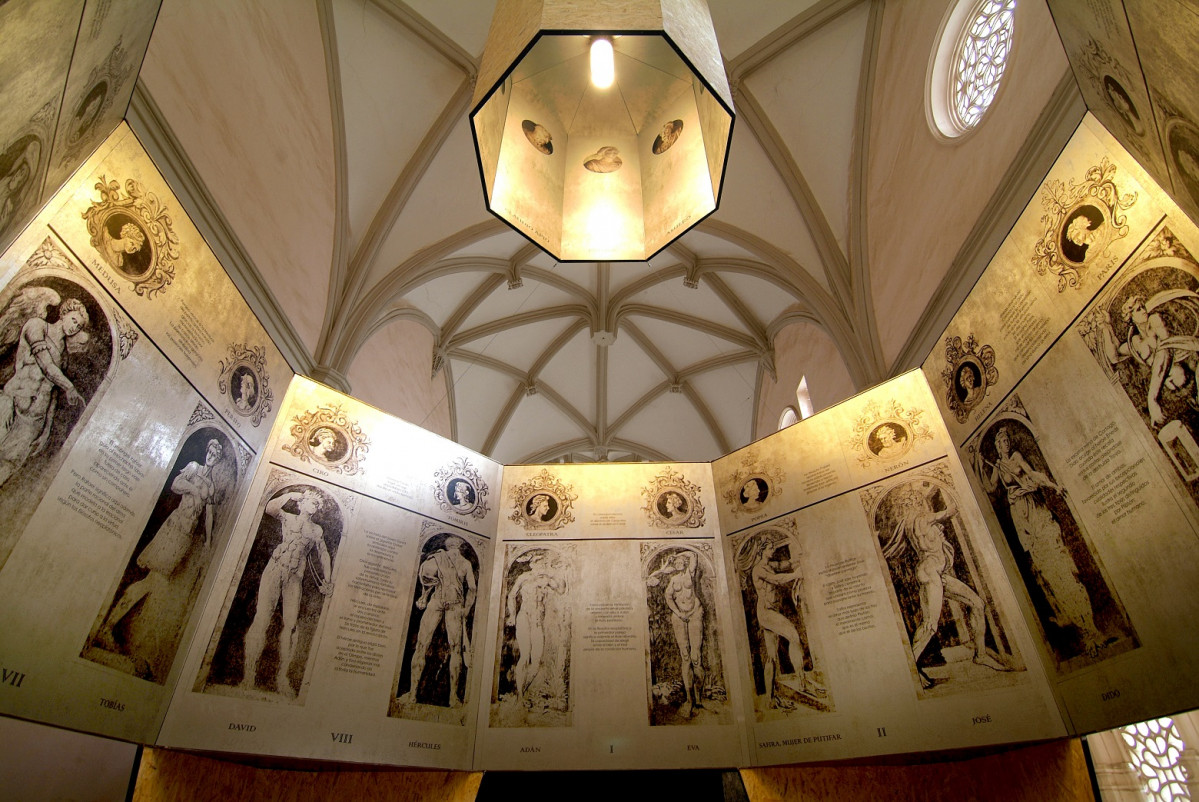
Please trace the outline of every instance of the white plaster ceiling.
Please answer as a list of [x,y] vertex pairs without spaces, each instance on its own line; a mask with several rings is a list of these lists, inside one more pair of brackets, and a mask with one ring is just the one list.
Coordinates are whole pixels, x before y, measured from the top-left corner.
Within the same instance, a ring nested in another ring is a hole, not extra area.
[[[447,435],[504,463],[632,458],[711,460],[769,432],[755,430],[763,381],[774,380],[775,338],[791,323],[813,331],[812,353],[840,355],[840,364],[804,364],[810,383],[829,379],[859,389],[920,361],[951,287],[966,267],[951,258],[970,238],[986,201],[1013,181],[1011,164],[1046,134],[1037,126],[1067,82],[1068,68],[1042,0],[1020,0],[1012,66],[1022,90],[1003,94],[985,131],[958,146],[938,142],[923,125],[923,73],[945,0],[709,0],[738,113],[720,210],[649,264],[559,264],[486,212],[466,113],[495,0],[258,0],[214,6],[207,0],[165,0],[141,76],[142,86],[249,257],[309,367],[362,377],[364,364],[394,364],[374,351],[397,338],[374,336],[387,327],[422,327],[433,338],[424,363],[435,366],[432,394],[450,408]],[[946,220],[920,213],[921,206],[949,190],[968,194],[971,213]],[[372,391],[372,402],[423,423],[431,410],[404,409]],[[957,186],[945,164],[971,163],[970,186]],[[934,243],[944,252],[933,264],[925,256]],[[897,187],[895,177],[906,172],[921,176]],[[887,251],[885,243],[901,237],[903,252]],[[875,294],[882,275],[888,296]]]

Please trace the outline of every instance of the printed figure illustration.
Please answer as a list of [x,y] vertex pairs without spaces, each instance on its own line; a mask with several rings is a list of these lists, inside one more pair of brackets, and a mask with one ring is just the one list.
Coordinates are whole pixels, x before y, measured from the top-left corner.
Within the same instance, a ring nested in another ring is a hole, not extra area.
[[[63,448],[77,425],[86,417],[109,378],[115,359],[113,320],[88,289],[67,276],[67,259],[54,245],[43,245],[26,266],[27,277],[20,276],[0,293],[0,521],[0,566],[36,507],[27,500],[41,498],[55,474],[64,453]],[[34,262],[53,269],[29,269]]]
[[532,546],[510,544],[504,577],[499,645],[490,718],[491,727],[562,727],[571,725],[570,665],[571,617],[569,604],[570,574],[573,562],[571,553],[563,546]]
[[228,348],[227,356],[220,361],[221,373],[218,382],[219,390],[230,397],[234,412],[243,417],[250,417],[252,425],[258,426],[273,407],[273,398],[267,370],[265,347],[231,343]]
[[256,406],[258,398],[258,383],[252,370],[244,367],[234,372],[234,389],[232,393],[235,408],[242,414],[249,414]]
[[[46,445],[56,404],[60,400],[69,407],[83,406],[85,401],[62,368],[68,352],[80,352],[87,347],[89,335],[84,329],[90,321],[87,309],[79,298],[63,298],[48,286],[28,286],[11,300],[0,318],[0,347],[15,347],[11,374],[0,393],[0,486]],[[49,323],[50,308],[56,309],[56,319]]]
[[680,119],[675,119],[664,124],[661,131],[654,141],[652,147],[653,154],[660,155],[664,153],[672,147],[678,139],[683,129],[683,121]]
[[283,450],[304,462],[313,461],[324,467],[347,476],[366,472],[361,463],[369,450],[370,441],[358,422],[349,418],[346,412],[337,404],[320,406],[295,417],[289,430],[294,442],[283,445]]
[[547,493],[539,493],[531,497],[524,509],[528,518],[543,522],[551,519],[556,513],[558,505],[555,499]]
[[1017,396],[1004,405],[1005,412],[968,445],[973,467],[986,491],[1019,568],[1045,640],[1052,650],[1059,673],[1066,673],[1138,647],[1138,640],[1120,602],[1108,583],[1084,531],[1079,524],[1063,488],[1055,482]]
[[648,715],[651,726],[665,725],[722,723],[728,720],[729,711],[716,625],[715,577],[710,544],[680,545],[675,541],[668,544],[641,543],[642,576],[646,586],[649,637],[647,658],[649,679]]
[[[468,673],[473,665],[472,636],[479,575],[479,556],[465,536],[441,531],[430,536],[422,545],[417,572],[418,580],[408,626],[408,635],[402,659],[397,689],[390,713],[394,717],[429,720],[420,706],[431,705],[443,708],[459,708],[467,701]],[[460,717],[452,723],[465,723]]]
[[1173,162],[1175,174],[1181,177],[1183,186],[1187,187],[1187,194],[1191,195],[1192,203],[1199,204],[1199,134],[1187,121],[1179,120],[1169,127],[1170,161]]
[[918,409],[909,409],[893,398],[884,404],[876,401],[868,403],[855,421],[854,428],[844,443],[858,452],[858,464],[864,466],[878,462],[891,463],[902,458],[910,452],[918,441],[932,439],[931,431],[923,422],[924,412]]
[[960,423],[966,422],[985,397],[989,388],[998,381],[999,373],[995,367],[996,353],[992,345],[979,345],[972,333],[963,341],[959,336],[950,336],[945,338],[945,351],[946,367],[941,371],[946,390],[945,399],[956,420]]
[[920,659],[937,631],[946,602],[956,602],[964,608],[968,617],[966,625],[973,644],[973,662],[1000,672],[1009,669],[987,653],[985,638],[985,603],[972,588],[952,573],[951,564],[955,551],[945,536],[945,525],[959,515],[952,496],[945,500],[947,507],[934,511],[930,500],[917,486],[908,486],[893,502],[899,509],[899,518],[891,537],[883,547],[883,556],[890,562],[906,548],[912,549],[916,556],[915,578],[917,583],[920,613],[920,622],[911,639],[912,657],[923,688],[931,688],[935,683],[920,667]]
[[348,446],[345,436],[331,426],[319,426],[313,430],[307,439],[307,443],[310,453],[319,461],[327,463],[334,463],[348,452]]
[[476,500],[477,494],[469,481],[459,478],[451,481],[447,486],[450,505],[454,510],[464,514],[468,514],[473,511],[476,506]]
[[126,180],[124,195],[118,181],[108,181],[102,176],[95,187],[100,192],[101,200],[95,201],[83,212],[92,245],[107,264],[132,284],[137,295],[152,298],[171,284],[174,278],[175,262],[179,257],[178,237],[174,230],[170,211],[155,193],[149,191],[139,182],[133,179]]
[[267,495],[260,521],[224,623],[216,635],[195,690],[265,700],[302,701],[304,683],[329,597],[333,591],[332,573],[343,526],[343,513],[337,500],[326,491],[307,484],[289,484]]
[[969,688],[1006,686],[1017,680],[1006,672],[1023,672],[1024,666],[1007,636],[967,534],[947,468],[943,462],[924,473],[883,488],[877,485],[863,491],[863,503],[870,514],[882,556],[890,575],[900,616],[908,640],[920,699]]
[[0,153],[0,248],[5,248],[33,215],[38,207],[49,154],[49,146],[58,114],[58,100],[50,100],[39,109],[10,141],[3,143]]
[[1145,132],[1144,125],[1139,112],[1129,93],[1119,81],[1111,75],[1104,75],[1102,82],[1104,96],[1110,106],[1118,114],[1128,131],[1138,137],[1143,136]]
[[572,505],[577,496],[570,487],[554,476],[544,468],[537,476],[510,489],[510,497],[514,508],[508,519],[521,524],[526,530],[555,530],[573,522]]
[[1153,99],[1165,121],[1163,128],[1169,166],[1176,187],[1185,190],[1185,195],[1180,192],[1175,192],[1184,207],[1189,203],[1192,214],[1199,205],[1199,130],[1192,121],[1161,93],[1155,91]]
[[686,500],[679,492],[671,490],[663,493],[658,500],[655,507],[662,519],[671,522],[677,520],[686,520],[688,513],[688,505]]
[[723,489],[721,494],[727,508],[735,517],[745,514],[755,513],[765,505],[770,497],[780,488],[785,479],[785,473],[776,466],[761,463],[755,448],[749,448],[741,457],[739,467],[732,475],[720,481]]
[[695,528],[705,525],[704,508],[700,500],[701,491],[698,485],[689,481],[681,474],[668,467],[662,474],[654,478],[650,485],[641,491],[646,503],[642,509],[646,514],[650,526],[661,528]]
[[742,486],[738,498],[743,508],[751,512],[756,510],[764,504],[769,495],[769,485],[765,477],[751,477]]
[[106,80],[100,80],[92,85],[78,105],[72,117],[68,137],[68,142],[79,142],[90,133],[106,104],[108,97],[108,84]]
[[1098,278],[1116,264],[1114,257],[1101,267],[1096,263],[1116,240],[1126,237],[1129,231],[1125,212],[1136,203],[1137,193],[1121,195],[1113,179],[1118,169],[1104,156],[1099,165],[1088,168],[1080,185],[1072,177],[1068,184],[1056,179],[1047,180],[1041,193],[1043,234],[1034,247],[1032,262],[1038,275],[1056,275],[1058,292],[1080,287],[1087,275],[1093,274]]
[[119,40],[102,64],[94,67],[83,84],[88,89],[77,102],[73,112],[64,116],[57,139],[55,150],[58,167],[75,166],[88,151],[92,149],[105,134],[105,128],[98,125],[109,113],[135,67],[122,46],[123,41]]
[[911,447],[907,431],[900,423],[884,423],[875,428],[870,434],[868,440],[868,447],[871,452],[880,458],[886,460],[892,460],[900,457]]
[[20,137],[8,145],[0,155],[0,243],[6,242],[8,234],[15,234],[17,225],[21,223],[35,201],[37,194],[37,182],[41,175],[40,170],[42,163],[43,143],[37,135],[31,133]]
[[553,155],[553,150],[552,137],[548,130],[543,126],[530,120],[524,120],[522,123],[522,129],[527,139],[534,148],[545,155]]
[[623,165],[623,161],[620,156],[618,148],[611,146],[604,146],[584,160],[584,167],[588,170],[595,173],[611,173],[620,169]]
[[[1148,150],[1142,141],[1146,134],[1145,122],[1128,87],[1139,86],[1140,80],[1113,57],[1100,42],[1092,37],[1075,53],[1071,53],[1071,62],[1076,63],[1080,86],[1086,87],[1084,82],[1089,82],[1094,92],[1110,110],[1117,115],[1118,124],[1126,129],[1134,149],[1144,153]],[[1111,115],[1102,114],[1103,109],[1097,108],[1102,120],[1114,131],[1118,128],[1107,123]],[[1158,157],[1147,159],[1145,163],[1154,163],[1161,157],[1158,150]],[[1143,107],[1148,108],[1147,98]]]
[[758,722],[786,717],[802,711],[831,711],[833,707],[806,625],[807,609],[804,599],[804,577],[800,562],[801,553],[793,521],[754,531],[736,544],[735,563],[738,573],[750,644],[751,671],[755,687],[755,715]]
[[1167,227],[1163,227],[1128,265],[1118,283],[1105,290],[1080,319],[1076,329],[1112,382],[1119,385],[1136,409],[1149,433],[1154,437],[1175,468],[1184,487],[1194,501],[1199,504],[1199,449],[1194,442],[1199,429],[1199,300],[1199,264]]
[[466,458],[458,458],[449,465],[435,472],[434,497],[440,507],[445,511],[480,519],[485,517],[490,510],[486,500],[489,490],[487,484],[477,469]]
[[211,560],[224,536],[223,527],[231,521],[239,473],[235,445],[226,433],[212,426],[203,426],[186,437],[113,597],[101,611],[80,656],[161,685],[168,679],[181,634]]

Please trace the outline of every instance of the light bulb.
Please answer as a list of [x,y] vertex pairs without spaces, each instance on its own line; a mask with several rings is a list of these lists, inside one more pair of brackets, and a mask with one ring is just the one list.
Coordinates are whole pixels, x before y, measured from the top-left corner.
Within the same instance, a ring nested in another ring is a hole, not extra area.
[[611,40],[605,37],[597,37],[592,39],[590,51],[591,71],[591,79],[594,86],[601,89],[605,89],[611,86],[615,78],[613,48]]

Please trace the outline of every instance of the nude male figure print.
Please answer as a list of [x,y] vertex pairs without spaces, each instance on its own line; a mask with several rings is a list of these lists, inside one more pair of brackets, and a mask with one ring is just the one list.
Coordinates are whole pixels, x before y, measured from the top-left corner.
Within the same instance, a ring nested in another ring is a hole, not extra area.
[[529,561],[529,570],[521,574],[509,591],[506,602],[506,624],[515,628],[515,636],[519,655],[512,669],[513,680],[518,698],[530,703],[526,695],[542,668],[546,634],[544,629],[547,595],[551,593],[562,595],[567,590],[565,581],[545,554],[537,553]]
[[671,626],[679,652],[685,700],[678,713],[685,718],[691,717],[694,709],[702,707],[705,673],[702,663],[704,617],[705,611],[697,592],[697,555],[688,551],[676,555],[647,578],[647,584],[651,589],[665,583],[661,593],[671,613]]
[[[294,693],[287,676],[295,643],[305,568],[312,574],[320,593],[327,597],[333,592],[331,559],[323,538],[323,528],[311,518],[320,511],[323,504],[322,496],[313,489],[286,492],[267,503],[264,513],[280,520],[283,541],[275,547],[262,574],[257,594],[254,616],[245,636],[245,666],[242,687],[254,688],[259,663],[266,645],[267,630],[274,610],[281,604],[282,612],[276,685],[277,692],[290,696]],[[289,501],[294,501],[299,512],[292,513],[283,509]],[[320,574],[316,572],[311,560],[314,551],[320,563]]]
[[464,555],[469,547],[461,537],[451,536],[444,540],[443,547],[433,552],[421,564],[417,573],[423,590],[415,606],[422,611],[415,648],[410,665],[410,689],[400,700],[406,703],[414,703],[436,629],[444,621],[449,650],[448,660],[449,678],[449,707],[459,707],[463,701],[459,696],[459,680],[463,666],[470,667],[470,634],[467,627],[467,619],[475,604],[477,589],[473,566]]
[[901,491],[897,501],[901,517],[883,550],[883,556],[889,560],[900,555],[907,546],[915,550],[917,563],[915,572],[918,588],[921,620],[911,638],[911,652],[923,689],[931,688],[935,683],[919,666],[919,660],[937,631],[946,599],[957,601],[967,610],[968,629],[974,648],[973,662],[997,671],[1011,670],[988,654],[985,646],[986,604],[972,588],[953,573],[954,549],[945,534],[945,525],[959,513],[953,498],[946,496],[946,508],[938,512],[932,511],[925,494],[914,486]]

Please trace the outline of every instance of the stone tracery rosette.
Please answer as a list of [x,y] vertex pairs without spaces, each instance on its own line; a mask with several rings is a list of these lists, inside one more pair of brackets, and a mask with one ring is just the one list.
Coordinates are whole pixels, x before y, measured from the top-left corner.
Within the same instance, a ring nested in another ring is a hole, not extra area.
[[648,487],[643,488],[642,493],[646,503],[643,508],[650,526],[658,528],[698,528],[705,524],[705,512],[700,499],[701,489],[697,484],[690,482],[678,472],[667,467],[666,471],[654,478]]
[[486,501],[489,489],[478,470],[473,467],[467,458],[458,458],[449,465],[442,468],[434,473],[434,496],[437,503],[443,511],[482,519],[489,513],[490,509]]
[[856,419],[851,436],[844,442],[856,452],[859,465],[865,465],[874,462],[892,462],[910,453],[918,440],[932,440],[931,430],[922,421],[923,411],[918,409],[907,409],[895,399],[891,399],[886,405],[873,401],[865,407],[861,416]]
[[[266,347],[232,343],[228,347],[227,358],[220,360],[220,374],[217,387],[222,394],[229,395],[233,410],[241,416],[250,418],[252,425],[257,427],[273,407],[273,393],[270,387],[270,379],[266,364]],[[252,400],[246,400],[243,390],[234,383],[239,383],[243,374],[252,376],[255,384],[254,396]]]
[[361,463],[369,450],[370,442],[357,421],[350,419],[340,405],[324,405],[295,417],[289,432],[293,438],[293,443],[283,445],[283,450],[304,462],[311,462],[347,476],[366,472]]
[[[769,497],[780,489],[786,478],[783,470],[776,465],[768,465],[760,462],[756,450],[751,449],[741,458],[741,465],[727,481],[727,485],[722,492],[722,497],[735,517],[755,512],[767,503]],[[748,492],[750,483],[754,483],[754,496]]]
[[509,498],[515,507],[508,519],[521,524],[526,530],[556,530],[575,520],[571,511],[573,502],[578,498],[572,488],[544,469],[537,476],[512,488]]
[[1081,286],[1087,269],[1116,240],[1127,236],[1129,229],[1125,212],[1134,205],[1138,197],[1136,192],[1121,195],[1113,179],[1118,168],[1104,156],[1099,165],[1088,168],[1080,185],[1072,177],[1068,184],[1056,179],[1047,181],[1041,194],[1043,236],[1035,245],[1032,263],[1038,275],[1056,275],[1058,292]]
[[[946,366],[941,373],[946,390],[946,403],[959,423],[964,423],[974,409],[982,403],[991,387],[998,381],[999,371],[995,368],[996,352],[991,345],[980,345],[972,334],[963,342],[959,336],[945,337]],[[965,387],[965,377],[967,372],[974,383],[972,388]]]
[[[173,228],[173,221],[166,207],[155,193],[147,191],[141,183],[133,179],[126,179],[124,195],[118,181],[108,181],[102,175],[95,186],[102,198],[94,202],[83,214],[91,240],[91,245],[122,275],[131,281],[137,295],[152,298],[172,283],[175,275],[175,260],[179,258],[178,237]],[[115,218],[127,220],[141,230],[146,240],[138,251],[149,250],[145,265],[135,265],[131,259],[120,266],[114,265],[107,254],[112,238],[109,225]]]

